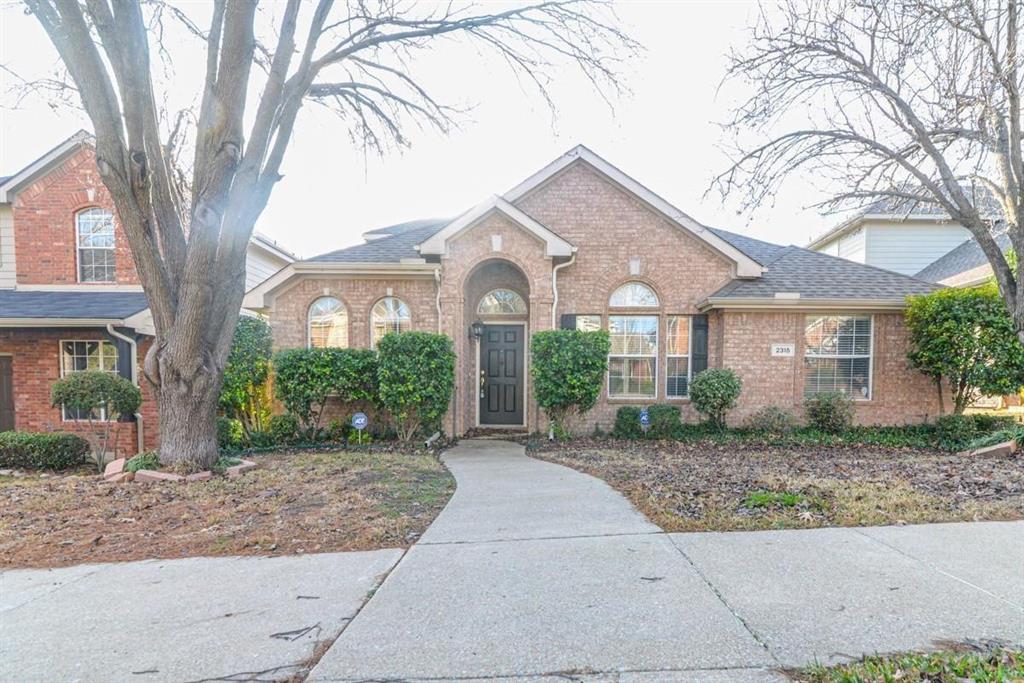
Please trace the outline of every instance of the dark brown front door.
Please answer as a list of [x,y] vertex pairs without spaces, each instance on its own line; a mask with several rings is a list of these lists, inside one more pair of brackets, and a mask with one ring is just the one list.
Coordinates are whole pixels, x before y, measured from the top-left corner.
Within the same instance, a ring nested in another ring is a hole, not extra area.
[[524,352],[525,348],[524,325],[485,325],[480,345],[480,425],[522,425],[524,421]]
[[13,379],[13,366],[11,357],[0,356],[0,432],[14,429],[14,402]]

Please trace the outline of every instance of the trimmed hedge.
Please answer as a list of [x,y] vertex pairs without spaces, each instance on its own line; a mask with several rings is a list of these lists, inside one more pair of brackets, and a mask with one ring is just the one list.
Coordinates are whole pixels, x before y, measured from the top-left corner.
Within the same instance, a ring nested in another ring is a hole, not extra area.
[[638,406],[621,406],[616,413],[616,419],[612,435],[618,438],[637,438],[670,439],[677,438],[681,435],[683,428],[680,409],[677,405],[660,404],[648,406],[648,414],[650,422],[649,428],[645,436],[640,424],[639,418],[642,407]]
[[0,433],[0,467],[13,468],[59,470],[72,468],[83,464],[90,449],[89,443],[84,439],[71,433],[31,433],[7,431]]
[[583,415],[593,408],[600,394],[608,364],[610,345],[609,334],[605,331],[550,330],[533,333],[531,340],[531,364],[530,368],[534,394],[540,407],[548,417],[552,426],[552,433],[568,434],[568,421],[575,415]]
[[742,383],[738,375],[730,369],[724,368],[711,368],[701,372],[694,377],[690,386],[690,396],[693,407],[699,412],[706,415],[708,423],[715,428],[724,429],[726,425],[726,413],[735,406],[741,391]]
[[428,433],[439,427],[453,394],[455,358],[452,340],[445,335],[413,331],[385,335],[378,343],[378,374],[380,402],[390,413],[400,439],[409,441],[422,430]]

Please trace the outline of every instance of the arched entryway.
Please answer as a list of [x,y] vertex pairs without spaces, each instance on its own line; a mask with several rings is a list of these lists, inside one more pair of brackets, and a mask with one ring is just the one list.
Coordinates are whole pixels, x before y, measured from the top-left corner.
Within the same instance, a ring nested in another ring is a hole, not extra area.
[[479,263],[464,283],[465,320],[470,322],[472,373],[466,380],[467,392],[474,396],[474,421],[476,426],[486,428],[514,428],[526,426],[528,386],[527,365],[529,328],[529,280],[517,265],[505,259],[496,258]]

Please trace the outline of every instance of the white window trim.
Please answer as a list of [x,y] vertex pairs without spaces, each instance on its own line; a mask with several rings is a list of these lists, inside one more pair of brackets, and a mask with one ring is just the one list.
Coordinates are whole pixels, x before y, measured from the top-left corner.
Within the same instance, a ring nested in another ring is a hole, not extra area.
[[[305,316],[306,318],[306,349],[319,348],[351,348],[351,339],[349,338],[351,331],[351,322],[349,318],[349,309],[346,303],[338,297],[330,294],[323,294],[312,300],[307,307]],[[340,303],[346,315],[346,347],[312,347],[312,323],[310,313],[312,308],[317,301],[325,298],[330,298],[334,299]]]
[[[874,359],[875,316],[852,313],[829,313],[827,314],[809,314],[804,317],[803,334],[804,358],[839,359],[853,359],[864,358],[864,354],[818,354],[809,352],[806,343],[806,320],[810,317],[835,317],[868,318],[870,325],[868,357],[868,395],[864,397],[850,397],[855,402],[869,402],[873,400],[874,381],[873,383]],[[803,395],[806,396],[806,378],[804,378]]]
[[[104,343],[112,344],[115,350],[115,354],[118,353],[115,345],[108,339],[60,339],[58,342],[58,360],[60,371],[60,377],[64,379],[67,375],[64,363],[63,345],[67,343],[98,343],[100,352],[100,365],[102,365]],[[83,419],[67,418],[65,406],[61,404],[61,414],[62,422],[79,423],[89,422],[87,419]],[[101,407],[99,421],[109,421],[105,409]],[[118,375],[116,369],[112,374]]]
[[[392,295],[393,296],[386,296],[376,300],[370,308],[369,340],[370,348],[375,350],[379,341],[375,339],[375,331],[376,321],[374,311],[378,304],[387,299],[394,299],[401,303],[410,313],[407,320],[409,331],[413,330],[413,322],[412,309],[405,300],[400,297]],[[395,323],[401,328],[402,317],[393,319],[385,319],[385,323],[389,325]],[[395,331],[389,329],[385,331],[385,335]],[[402,329],[398,329],[396,333],[401,333]]]
[[608,330],[610,335],[610,325],[612,317],[633,318],[654,318],[656,322],[656,334],[654,358],[653,383],[654,390],[652,395],[632,394],[612,394],[610,385],[611,375],[611,358],[651,358],[652,354],[615,354],[610,352],[608,358],[609,367],[606,373],[606,395],[610,401],[657,400],[659,396],[660,358],[661,349],[660,345],[661,339],[660,329],[662,316],[657,313],[609,313],[608,318]]
[[[692,368],[693,320],[693,315],[689,314],[666,314],[666,351],[665,355],[666,359],[665,396],[666,400],[688,400],[690,384],[692,381]],[[688,337],[687,354],[683,355],[677,354],[670,354],[667,343],[668,337],[668,323],[670,318],[678,318],[681,317],[687,317]],[[687,358],[687,392],[683,395],[670,395],[668,389],[668,360],[675,358]]]
[[93,209],[108,210],[99,206],[87,206],[75,212],[74,217],[75,259],[76,277],[76,281],[81,284],[90,285],[108,285],[117,283],[116,248],[116,223],[112,212],[106,212],[111,214],[111,220],[114,242],[111,247],[84,247],[90,249],[105,249],[114,253],[114,263],[113,280],[96,280],[90,281],[82,279],[81,262],[81,251],[83,248],[80,243],[80,236],[78,220],[82,214]]

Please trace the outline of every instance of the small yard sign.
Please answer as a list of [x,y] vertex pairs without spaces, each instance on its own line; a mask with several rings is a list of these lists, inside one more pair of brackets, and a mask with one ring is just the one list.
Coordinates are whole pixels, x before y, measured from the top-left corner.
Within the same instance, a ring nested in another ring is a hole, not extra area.
[[775,357],[792,357],[795,353],[794,344],[790,343],[773,343],[771,346],[771,355]]
[[351,423],[353,428],[354,428],[358,431],[359,443],[361,443],[362,435],[363,430],[368,426],[368,419],[365,413],[357,412],[352,417]]
[[650,426],[649,410],[645,407],[640,410],[639,416],[639,420],[642,431],[646,434]]

